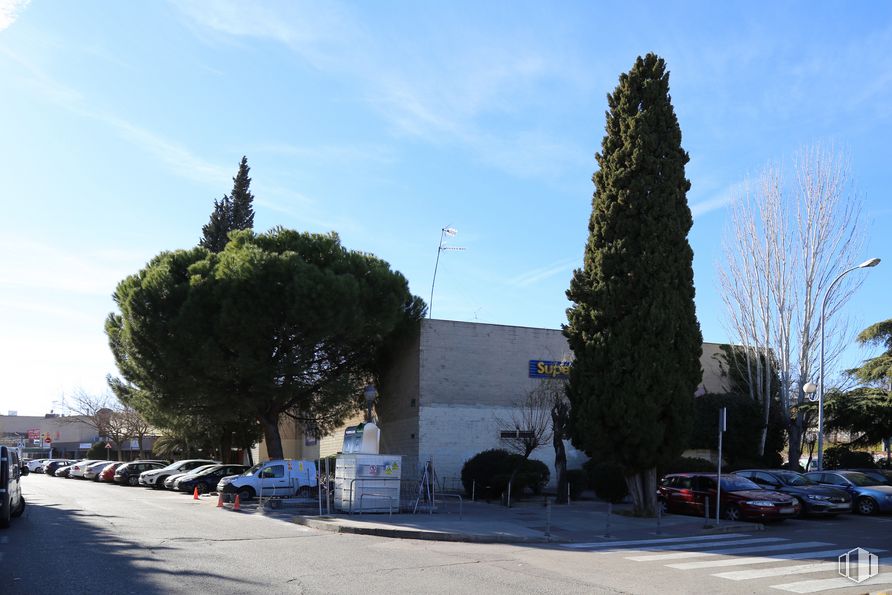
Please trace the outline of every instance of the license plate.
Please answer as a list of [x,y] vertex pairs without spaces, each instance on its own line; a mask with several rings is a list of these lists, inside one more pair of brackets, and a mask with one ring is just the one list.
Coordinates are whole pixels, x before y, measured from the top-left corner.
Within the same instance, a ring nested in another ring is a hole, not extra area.
[[794,513],[794,508],[792,507],[782,507],[784,508],[780,508],[779,512],[782,514],[790,514]]

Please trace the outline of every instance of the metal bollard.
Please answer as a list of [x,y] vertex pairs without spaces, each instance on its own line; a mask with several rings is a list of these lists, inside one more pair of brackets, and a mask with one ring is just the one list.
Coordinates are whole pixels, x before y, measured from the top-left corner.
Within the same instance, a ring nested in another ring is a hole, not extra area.
[[706,526],[709,526],[709,498],[707,495],[705,498],[705,522]]
[[661,520],[662,508],[662,504],[658,499],[657,514],[657,528],[656,532],[657,536],[662,534],[661,529]]
[[551,509],[550,501],[546,499],[546,524],[545,535],[546,541],[550,541],[551,534],[550,533]]
[[475,501],[476,481],[477,480],[472,480],[472,501]]
[[511,506],[511,482],[509,482],[507,488],[507,507],[510,508]]
[[609,538],[611,537],[610,530],[610,525],[612,510],[612,503],[608,502],[607,508],[605,533],[604,537]]

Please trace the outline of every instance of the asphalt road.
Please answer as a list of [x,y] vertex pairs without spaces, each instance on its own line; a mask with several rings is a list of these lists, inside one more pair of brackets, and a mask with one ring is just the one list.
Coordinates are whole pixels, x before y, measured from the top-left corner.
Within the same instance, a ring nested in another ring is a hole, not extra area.
[[[848,595],[892,589],[892,516],[866,518],[849,515],[833,520],[789,521],[761,532],[666,543],[656,537],[648,543],[608,547],[601,545],[492,545],[412,541],[320,532],[288,522],[285,514],[268,515],[217,509],[214,497],[195,501],[187,495],[31,475],[23,480],[28,507],[24,516],[0,533],[0,594],[136,593],[478,593],[744,593],[828,592]],[[836,553],[857,547],[880,553],[880,576],[859,586],[836,574]]]

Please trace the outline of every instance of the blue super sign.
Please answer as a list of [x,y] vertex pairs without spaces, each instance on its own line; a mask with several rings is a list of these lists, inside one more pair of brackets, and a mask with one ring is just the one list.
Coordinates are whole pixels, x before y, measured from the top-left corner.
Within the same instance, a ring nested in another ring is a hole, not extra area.
[[568,379],[572,362],[568,361],[529,360],[529,378],[557,378]]

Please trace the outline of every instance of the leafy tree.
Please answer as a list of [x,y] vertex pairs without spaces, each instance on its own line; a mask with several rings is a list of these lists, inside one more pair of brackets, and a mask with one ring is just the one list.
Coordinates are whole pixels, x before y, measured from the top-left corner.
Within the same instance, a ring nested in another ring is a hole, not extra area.
[[278,424],[282,414],[313,425],[325,433],[356,410],[361,389],[371,377],[391,334],[423,316],[423,302],[409,292],[407,280],[373,255],[344,249],[337,235],[300,233],[279,228],[263,235],[247,231],[234,232],[224,251],[217,254],[202,248],[161,253],[142,270],[119,283],[114,298],[121,313],[110,313],[105,326],[121,377],[157,410],[168,416],[211,416],[222,411],[241,420],[255,420],[262,426],[270,458],[281,458],[283,454]]
[[681,146],[681,132],[669,97],[669,77],[664,60],[650,54],[638,58],[630,72],[620,76],[619,85],[608,98],[609,109],[601,152],[595,156],[600,168],[594,175],[595,190],[583,268],[575,271],[567,296],[572,302],[565,332],[576,359],[569,378],[573,442],[589,454],[622,464],[637,514],[653,514],[656,506],[656,466],[679,455],[685,447],[692,420],[693,395],[701,377],[699,358],[703,342],[695,313],[691,247],[686,238],[693,222],[685,196],[690,184],[683,170],[689,158]]
[[214,201],[214,209],[211,214],[209,223],[202,227],[203,235],[199,243],[202,247],[216,253],[222,252],[228,241],[228,235],[230,231],[237,230],[252,229],[254,224],[253,195],[250,191],[250,185],[251,179],[248,175],[250,168],[247,163],[247,159],[243,155],[237,175],[233,179],[233,188],[230,194],[225,196],[219,201]]
[[831,430],[845,430],[854,435],[851,444],[855,446],[868,447],[883,442],[886,447],[886,459],[890,461],[890,440],[892,440],[892,319],[873,324],[859,334],[858,340],[861,344],[881,345],[887,349],[881,354],[867,360],[859,367],[847,372],[854,378],[861,382],[862,386],[843,393],[834,393],[829,396],[825,404],[826,421],[825,428]]

